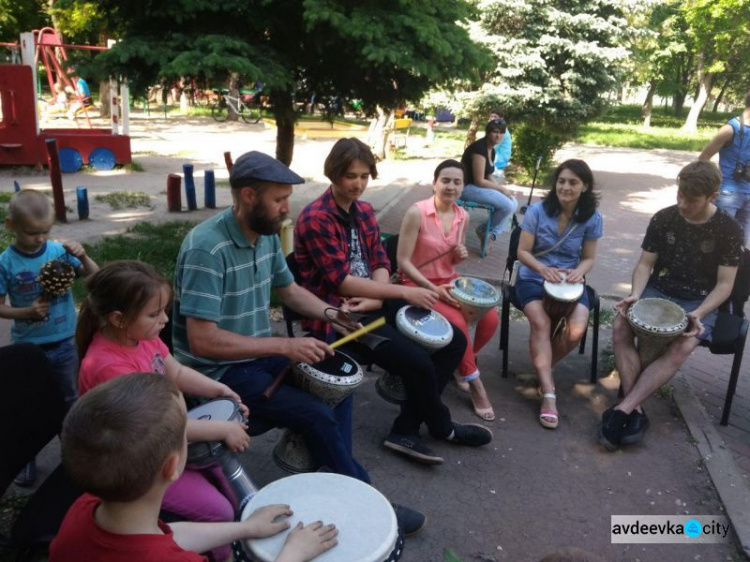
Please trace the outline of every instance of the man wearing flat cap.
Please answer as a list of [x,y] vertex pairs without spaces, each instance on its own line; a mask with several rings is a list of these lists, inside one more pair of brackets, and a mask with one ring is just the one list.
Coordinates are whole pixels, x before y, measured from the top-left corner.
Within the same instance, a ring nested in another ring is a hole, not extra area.
[[[289,338],[272,336],[269,315],[270,294],[273,287],[287,306],[306,317],[326,321],[327,304],[295,283],[282,251],[278,233],[288,214],[292,185],[304,183],[303,179],[279,161],[263,153],[252,151],[237,158],[230,175],[233,205],[192,229],[183,242],[177,259],[175,282],[173,342],[175,355],[180,362],[226,384],[241,396],[253,416],[302,434],[315,461],[334,472],[370,482],[368,472],[352,457],[351,396],[334,409],[305,391],[282,384],[268,401],[261,395],[291,362],[317,363],[334,352],[324,341],[309,337]],[[407,516],[421,528],[425,518],[420,514],[399,506],[396,515]]]

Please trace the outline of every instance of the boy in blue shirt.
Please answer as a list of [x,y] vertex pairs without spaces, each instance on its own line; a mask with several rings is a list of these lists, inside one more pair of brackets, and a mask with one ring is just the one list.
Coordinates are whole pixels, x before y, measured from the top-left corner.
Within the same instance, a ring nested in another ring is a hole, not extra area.
[[[54,218],[48,197],[39,191],[24,190],[17,193],[11,198],[5,225],[14,235],[14,241],[0,256],[0,317],[12,320],[11,338],[14,343],[23,342],[37,344],[44,350],[59,384],[65,402],[69,407],[77,397],[75,380],[78,362],[74,339],[76,314],[71,291],[59,296],[46,296],[38,280],[41,267],[48,262],[57,259],[70,263],[78,275],[87,276],[98,270],[97,264],[87,256],[83,246],[73,241],[61,243],[48,240]],[[20,485],[32,485],[35,478],[35,468],[33,460],[26,468],[16,483]]]

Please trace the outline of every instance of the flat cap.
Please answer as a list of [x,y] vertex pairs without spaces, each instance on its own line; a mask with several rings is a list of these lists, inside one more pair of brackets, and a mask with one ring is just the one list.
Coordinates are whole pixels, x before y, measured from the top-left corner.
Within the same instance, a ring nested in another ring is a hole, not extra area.
[[230,174],[230,184],[232,188],[246,187],[254,181],[263,181],[290,185],[304,183],[305,180],[291,170],[280,161],[266,154],[256,151],[251,151],[242,155],[235,161]]

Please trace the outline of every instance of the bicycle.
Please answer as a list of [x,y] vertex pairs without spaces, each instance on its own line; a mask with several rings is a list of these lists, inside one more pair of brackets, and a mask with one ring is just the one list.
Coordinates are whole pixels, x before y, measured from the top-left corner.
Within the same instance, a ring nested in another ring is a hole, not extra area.
[[258,123],[262,117],[259,92],[241,92],[239,97],[230,96],[227,89],[220,91],[215,91],[218,96],[218,101],[212,106],[211,111],[212,118],[218,122],[223,122],[227,120],[229,113],[230,106],[239,117],[246,123]]

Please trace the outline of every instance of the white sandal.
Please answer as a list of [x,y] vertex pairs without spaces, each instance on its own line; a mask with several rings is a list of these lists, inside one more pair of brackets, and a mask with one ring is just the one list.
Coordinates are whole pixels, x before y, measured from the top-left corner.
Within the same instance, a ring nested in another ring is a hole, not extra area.
[[[549,429],[554,429],[558,427],[559,417],[557,410],[547,410],[541,409],[539,416],[539,421],[542,426]],[[556,399],[556,395],[554,392],[548,393],[542,393],[540,389],[539,394],[541,399]]]

